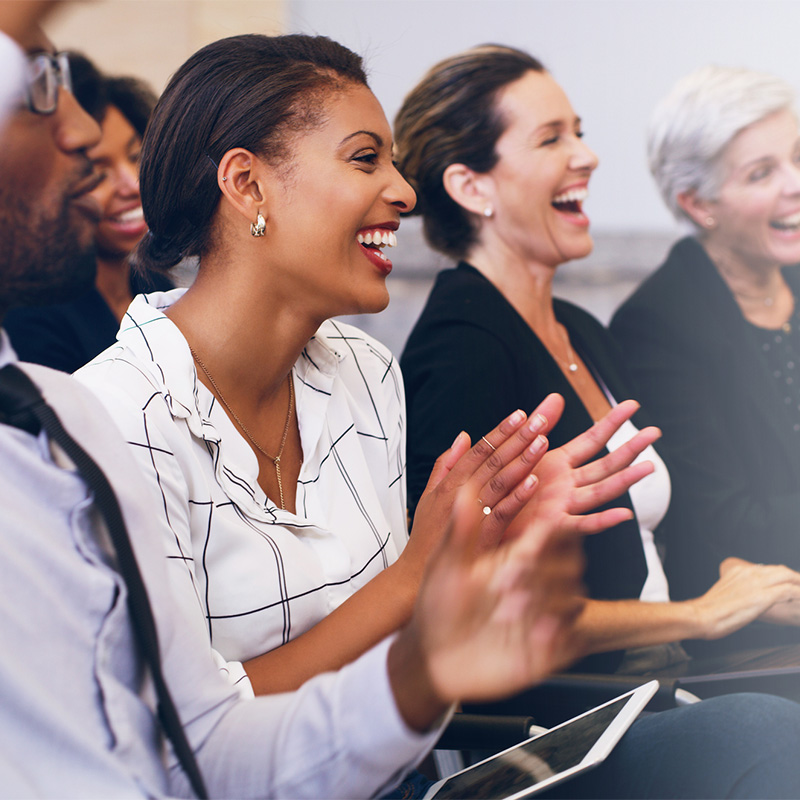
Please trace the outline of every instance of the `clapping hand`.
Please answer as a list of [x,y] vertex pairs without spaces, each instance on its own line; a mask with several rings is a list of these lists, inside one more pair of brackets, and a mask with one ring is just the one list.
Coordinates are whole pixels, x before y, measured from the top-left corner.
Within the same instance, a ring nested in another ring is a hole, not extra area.
[[450,529],[430,559],[418,596],[412,620],[401,632],[390,650],[389,669],[399,709],[410,726],[423,731],[448,704],[462,700],[480,701],[510,695],[537,682],[569,662],[575,655],[571,634],[572,623],[582,607],[581,582],[583,560],[580,535],[553,532],[545,536],[529,519],[512,522],[513,535],[493,549],[482,545],[482,509],[475,482],[470,482],[459,492]]

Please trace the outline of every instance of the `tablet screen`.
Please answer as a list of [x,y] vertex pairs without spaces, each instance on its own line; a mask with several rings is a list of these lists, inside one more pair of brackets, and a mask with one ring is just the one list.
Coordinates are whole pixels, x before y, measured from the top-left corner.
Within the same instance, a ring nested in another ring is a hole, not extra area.
[[463,800],[509,797],[542,781],[580,764],[587,754],[630,700],[630,696],[624,696],[609,704],[525,743],[513,748],[448,779],[432,797],[437,799],[456,798]]

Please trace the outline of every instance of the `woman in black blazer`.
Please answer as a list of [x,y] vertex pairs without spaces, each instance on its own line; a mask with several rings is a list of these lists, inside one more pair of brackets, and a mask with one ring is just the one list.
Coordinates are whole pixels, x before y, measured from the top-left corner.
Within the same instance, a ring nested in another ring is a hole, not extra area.
[[666,567],[676,597],[690,597],[715,578],[720,562],[728,556],[800,568],[800,319],[796,302],[800,294],[800,273],[789,265],[800,262],[800,141],[792,88],[776,78],[746,70],[707,67],[684,78],[654,112],[648,143],[651,169],[664,198],[677,217],[691,223],[696,233],[676,243],[664,264],[621,306],[610,327],[623,349],[640,391],[639,397],[664,433],[662,445],[673,479]]
[[[531,408],[550,392],[560,392],[566,399],[565,415],[549,437],[554,445],[567,440],[630,394],[630,383],[609,333],[592,317],[571,304],[552,300],[552,278],[560,263],[587,255],[593,246],[582,204],[597,158],[581,141],[580,121],[560,87],[535,59],[512,48],[485,46],[466,51],[433,67],[406,99],[396,119],[395,135],[400,168],[417,192],[427,238],[434,248],[462,261],[456,269],[442,272],[402,356],[408,408],[408,478],[411,501],[419,497],[437,452],[463,428],[475,439],[490,421],[517,407]],[[670,479],[661,458],[651,449],[644,454],[657,468],[624,502],[632,506],[638,518],[586,541],[588,602],[578,627],[591,657],[580,669],[633,672],[663,666],[686,657],[673,643],[686,638],[718,639],[761,616],[772,617],[771,607],[780,600],[797,598],[800,576],[785,568],[737,563],[720,579],[709,581],[700,597],[686,603],[672,603],[653,534],[669,503]]]

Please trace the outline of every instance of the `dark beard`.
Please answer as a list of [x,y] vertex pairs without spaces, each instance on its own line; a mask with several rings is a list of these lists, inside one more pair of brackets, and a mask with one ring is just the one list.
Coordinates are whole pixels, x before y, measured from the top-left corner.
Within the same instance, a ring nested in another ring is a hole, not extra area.
[[23,305],[40,305],[67,301],[91,288],[94,284],[96,269],[92,227],[88,220],[81,218],[76,225],[75,215],[80,213],[71,207],[66,197],[57,212],[48,216],[35,206],[20,201],[20,197],[10,197],[9,192],[0,189],[0,310]]

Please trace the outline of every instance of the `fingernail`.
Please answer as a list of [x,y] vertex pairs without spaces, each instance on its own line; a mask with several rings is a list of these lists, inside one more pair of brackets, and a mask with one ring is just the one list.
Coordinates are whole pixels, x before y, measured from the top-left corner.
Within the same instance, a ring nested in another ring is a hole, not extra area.
[[525,415],[523,411],[518,409],[510,416],[509,421],[512,424],[519,424],[523,419]]
[[523,489],[527,490],[531,489],[537,483],[538,479],[535,474],[531,473],[526,478],[523,483]]
[[547,441],[545,437],[540,435],[529,445],[528,450],[530,454],[535,455],[546,445]]
[[535,433],[542,429],[547,423],[547,418],[540,414],[537,414],[529,420],[529,427],[530,431]]
[[462,431],[460,432],[459,432],[451,445],[451,450],[457,444],[464,432]]

